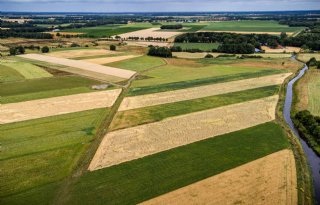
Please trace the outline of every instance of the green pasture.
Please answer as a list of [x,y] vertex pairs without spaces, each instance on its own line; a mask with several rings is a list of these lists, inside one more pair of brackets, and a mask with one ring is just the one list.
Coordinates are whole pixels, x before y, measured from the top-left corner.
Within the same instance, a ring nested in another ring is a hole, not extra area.
[[178,46],[182,48],[183,50],[190,49],[199,49],[203,51],[207,51],[211,52],[213,48],[214,49],[217,49],[219,45],[219,43],[174,43],[174,46]]
[[190,113],[219,107],[237,103],[253,100],[270,96],[277,94],[279,90],[279,86],[275,85],[276,86],[271,86],[259,88],[236,92],[212,96],[197,99],[189,100],[166,104],[147,107],[123,111],[118,112],[115,116],[111,125],[111,130],[121,129],[149,123],[158,121],[162,120],[166,118]]
[[26,62],[20,61],[8,60],[6,61],[2,61],[1,60],[0,65],[9,67],[15,70],[19,73],[26,79],[32,79],[41,78],[52,77],[52,75],[46,71],[39,67],[35,65]]

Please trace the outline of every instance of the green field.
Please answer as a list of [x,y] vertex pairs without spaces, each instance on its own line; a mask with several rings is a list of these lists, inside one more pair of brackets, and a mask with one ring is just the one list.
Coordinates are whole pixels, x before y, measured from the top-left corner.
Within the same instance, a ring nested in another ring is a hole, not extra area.
[[[25,198],[20,196],[28,193],[36,191],[29,199],[39,200],[37,190],[47,189],[48,188],[53,191],[57,182],[70,174],[80,156],[94,137],[96,127],[99,125],[103,117],[108,113],[108,109],[96,109],[82,112],[50,117],[10,124],[1,125],[0,130],[1,151],[0,164],[1,169],[0,184],[0,200],[1,204],[26,204]],[[50,200],[53,193],[43,192],[49,194],[47,197],[43,196],[43,200]]]
[[69,199],[65,204],[86,204],[89,202],[92,204],[100,204],[103,202],[108,202],[108,204],[135,204],[188,185],[233,168],[283,149],[288,148],[289,144],[281,127],[272,122],[205,140],[139,159],[111,167],[87,173],[74,185]]
[[41,68],[35,65],[25,62],[18,61],[14,61],[8,60],[10,61],[2,61],[1,60],[0,65],[9,67],[15,70],[21,74],[25,79],[34,79],[39,78],[52,77],[52,75]]
[[141,108],[118,112],[115,117],[111,125],[111,130],[121,129],[135,126],[162,120],[166,118],[190,113],[219,107],[242,102],[247,101],[253,100],[270,96],[277,94],[279,90],[279,86],[269,86],[265,87],[242,91],[218,95],[202,98],[172,103]]
[[100,82],[84,78],[77,76],[64,76],[62,77],[57,77],[38,79],[28,80],[19,82],[5,83],[1,84],[0,89],[1,103],[7,103],[18,102],[43,98],[54,97],[74,94],[88,92],[92,92],[91,86],[101,84]]
[[[21,74],[14,69],[10,67],[4,65],[0,63],[0,81],[1,87],[2,85],[1,83],[10,82],[20,81],[25,79]],[[1,97],[1,93],[0,95]]]
[[207,26],[202,29],[202,30],[209,31],[220,31],[249,32],[296,32],[304,28],[302,27],[290,27],[286,25],[282,25],[275,21],[269,21],[251,20],[248,20],[244,21],[233,21],[213,22],[211,23]]
[[88,27],[76,29],[71,29],[63,30],[63,32],[71,32],[84,33],[90,36],[91,37],[99,38],[100,37],[108,37],[125,33],[132,32],[140,30],[155,27],[151,24],[147,23],[138,23],[136,24],[127,24],[121,25],[117,24],[113,25],[108,25],[93,27]]
[[119,68],[136,71],[139,72],[152,68],[160,66],[165,64],[164,60],[162,58],[146,56],[141,56],[143,57],[139,57],[126,60],[112,63],[106,64],[108,66]]
[[203,51],[207,51],[211,52],[213,48],[214,49],[217,49],[219,45],[219,43],[175,43],[174,46],[178,46],[182,48],[183,50],[190,49],[199,49]]
[[[310,77],[309,81],[308,82],[308,109],[313,115],[320,116],[320,72],[316,71],[314,71]],[[310,72],[309,70],[308,72]]]

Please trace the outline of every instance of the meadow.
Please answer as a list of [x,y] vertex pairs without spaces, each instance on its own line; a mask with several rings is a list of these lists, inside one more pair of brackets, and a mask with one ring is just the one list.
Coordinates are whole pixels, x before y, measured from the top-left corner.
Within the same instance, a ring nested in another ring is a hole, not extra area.
[[[0,165],[2,172],[0,179],[0,202],[3,204],[16,204],[27,203],[28,200],[36,200],[29,203],[32,204],[42,198],[37,196],[43,191],[43,201],[40,203],[47,203],[55,193],[56,184],[65,177],[69,175],[75,166],[80,156],[94,137],[96,128],[100,123],[104,116],[108,114],[108,109],[96,109],[87,111],[27,121],[2,125],[0,128],[0,139],[2,148],[0,160]],[[24,195],[32,193],[30,198],[25,201]],[[42,191],[37,194],[37,190]],[[50,191],[46,192],[47,188]]]
[[319,93],[320,87],[320,72],[316,70],[313,70],[308,72],[312,72],[309,79],[308,80],[308,109],[313,115],[320,116],[320,91]]
[[185,186],[198,181],[225,171],[283,149],[287,148],[289,145],[283,131],[280,126],[272,122],[261,125],[198,142],[146,157],[111,167],[87,173],[76,182],[71,190],[70,197],[66,204],[84,204],[89,201],[97,205],[102,201],[107,201],[111,204],[135,204]]
[[286,25],[282,25],[275,21],[270,21],[250,20],[246,20],[244,21],[231,21],[217,22],[213,22],[208,25],[201,30],[206,31],[222,31],[243,32],[278,32],[276,33],[286,32],[291,33],[296,32],[304,28],[302,27],[290,27]]
[[174,46],[178,46],[182,48],[183,50],[190,49],[199,49],[203,51],[207,51],[211,52],[213,48],[214,49],[217,49],[219,45],[219,43],[175,43]]

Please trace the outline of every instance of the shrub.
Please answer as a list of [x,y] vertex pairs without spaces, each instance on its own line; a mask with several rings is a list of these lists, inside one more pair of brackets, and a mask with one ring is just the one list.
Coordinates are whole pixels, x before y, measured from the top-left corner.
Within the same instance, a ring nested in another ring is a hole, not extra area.
[[182,48],[179,46],[174,46],[169,49],[173,52],[182,52]]
[[170,58],[172,57],[172,53],[170,49],[166,47],[155,47],[153,46],[149,48],[148,55],[152,56],[156,56],[161,57]]
[[9,51],[10,55],[13,56],[17,54],[17,49],[15,47],[11,47]]
[[48,53],[49,51],[49,47],[47,46],[45,46],[41,48],[41,52],[44,53]]
[[213,55],[209,54],[208,54],[204,57],[207,58],[213,58]]
[[75,43],[72,43],[70,47],[80,47],[80,45]]
[[114,45],[110,45],[110,49],[111,51],[115,51],[116,50],[116,46]]
[[161,29],[181,29],[184,27],[180,24],[176,25],[165,25],[161,26]]

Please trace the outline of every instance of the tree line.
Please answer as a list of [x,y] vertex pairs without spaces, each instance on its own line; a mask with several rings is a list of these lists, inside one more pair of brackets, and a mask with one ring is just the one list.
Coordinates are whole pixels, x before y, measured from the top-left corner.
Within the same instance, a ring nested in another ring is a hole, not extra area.
[[159,28],[164,29],[181,29],[184,27],[180,24],[176,25],[163,25]]
[[159,57],[170,58],[172,57],[172,53],[170,49],[171,48],[166,47],[150,46],[149,47],[148,55],[151,56],[155,56]]

